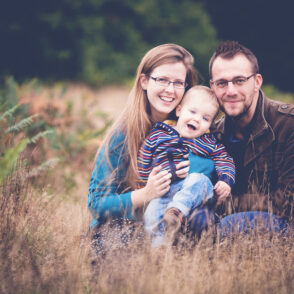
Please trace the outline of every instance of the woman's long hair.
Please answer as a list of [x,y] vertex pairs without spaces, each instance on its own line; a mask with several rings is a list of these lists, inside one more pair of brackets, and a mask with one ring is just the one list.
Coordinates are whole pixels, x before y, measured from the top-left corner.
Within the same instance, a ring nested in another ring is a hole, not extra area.
[[[151,130],[152,126],[150,106],[146,92],[142,89],[140,81],[141,74],[150,75],[155,68],[164,64],[171,64],[181,62],[183,63],[187,70],[186,79],[188,86],[186,90],[197,83],[197,73],[193,65],[194,59],[192,55],[181,46],[174,44],[162,44],[148,51],[142,59],[137,69],[137,75],[133,87],[130,92],[125,108],[109,130],[102,143],[97,153],[96,158],[101,150],[105,148],[105,158],[110,165],[109,156],[109,146],[111,139],[118,133],[122,131],[125,137],[124,142],[124,146],[116,146],[125,151],[123,155],[125,160],[128,162],[128,167],[123,180],[123,185],[131,190],[135,189],[139,178],[137,170],[137,154],[147,135]],[[115,180],[115,176],[113,176],[111,180]]]

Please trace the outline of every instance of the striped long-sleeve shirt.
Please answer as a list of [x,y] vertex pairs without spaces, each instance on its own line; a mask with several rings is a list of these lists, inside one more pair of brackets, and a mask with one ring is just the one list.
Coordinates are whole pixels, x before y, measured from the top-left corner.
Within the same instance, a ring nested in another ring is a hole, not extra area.
[[226,151],[223,145],[217,141],[213,134],[206,134],[194,139],[186,139],[180,136],[176,130],[167,124],[161,122],[157,122],[147,137],[138,154],[138,169],[141,180],[139,187],[145,186],[147,182],[149,174],[155,166],[162,166],[162,170],[167,170],[172,173],[172,181],[178,179],[175,173],[176,170],[175,165],[184,160],[183,156],[191,150],[193,154],[209,158],[213,160],[218,177],[218,179],[225,182],[231,186],[234,184],[235,178],[235,166],[233,160]]

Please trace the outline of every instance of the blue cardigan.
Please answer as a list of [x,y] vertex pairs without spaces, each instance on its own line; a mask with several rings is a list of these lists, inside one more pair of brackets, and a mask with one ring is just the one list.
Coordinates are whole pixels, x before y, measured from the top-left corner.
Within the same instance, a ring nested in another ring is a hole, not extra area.
[[[128,165],[128,161],[125,157],[124,134],[120,132],[111,139],[109,147],[109,162],[105,158],[105,150],[101,151],[96,161],[90,181],[88,195],[88,207],[92,215],[93,219],[90,227],[92,228],[103,223],[109,218],[116,219],[123,218],[131,220],[135,219],[131,198],[131,191],[125,192],[128,187],[122,182]],[[190,152],[189,155],[190,166],[189,173],[202,173],[212,179],[214,172],[214,164],[212,160],[197,156]],[[111,177],[116,180],[111,181],[108,179]],[[110,168],[109,163],[113,168]],[[111,169],[115,170],[113,173]]]

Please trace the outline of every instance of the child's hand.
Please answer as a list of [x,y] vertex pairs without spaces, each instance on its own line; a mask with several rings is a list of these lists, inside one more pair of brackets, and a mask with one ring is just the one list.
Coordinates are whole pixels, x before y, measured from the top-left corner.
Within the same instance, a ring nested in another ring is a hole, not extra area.
[[186,178],[188,174],[189,170],[189,164],[188,155],[190,154],[187,154],[183,156],[186,160],[181,162],[180,163],[176,165],[176,175],[180,178]]
[[231,192],[231,188],[228,184],[223,181],[219,181],[215,184],[214,189],[214,190],[217,196],[218,202],[218,203],[222,202],[229,196]]
[[154,198],[158,198],[164,195],[168,192],[170,188],[171,178],[172,174],[167,171],[166,170],[162,171],[160,166],[158,166],[154,168],[153,169],[149,175],[147,183],[145,187],[147,199],[145,200],[149,201],[153,199]]

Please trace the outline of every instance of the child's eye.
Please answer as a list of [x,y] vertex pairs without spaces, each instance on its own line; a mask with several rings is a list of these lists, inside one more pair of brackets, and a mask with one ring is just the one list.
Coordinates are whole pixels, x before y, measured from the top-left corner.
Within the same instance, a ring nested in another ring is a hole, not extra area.
[[191,110],[189,111],[193,114],[197,113],[193,110]]
[[208,122],[209,120],[209,118],[205,117],[203,117],[203,120]]

